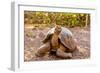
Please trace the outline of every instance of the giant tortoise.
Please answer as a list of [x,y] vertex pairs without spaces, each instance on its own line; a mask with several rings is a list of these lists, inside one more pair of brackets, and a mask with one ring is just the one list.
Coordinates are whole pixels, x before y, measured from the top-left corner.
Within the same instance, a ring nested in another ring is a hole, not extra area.
[[48,31],[48,32],[43,41],[44,44],[37,49],[36,56],[40,56],[38,57],[43,56],[48,52],[49,52],[49,53],[53,51],[54,52],[56,53],[56,56],[63,58],[72,58],[72,53],[76,48],[76,43],[73,37],[73,35],[70,30],[64,27],[58,26],[59,25],[56,26]]

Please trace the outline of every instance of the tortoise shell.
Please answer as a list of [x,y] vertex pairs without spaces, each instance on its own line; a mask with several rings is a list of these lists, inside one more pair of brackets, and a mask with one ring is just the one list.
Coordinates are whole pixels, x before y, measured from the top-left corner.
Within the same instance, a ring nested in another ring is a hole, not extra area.
[[[61,43],[62,44],[66,47],[71,49],[75,49],[76,48],[76,44],[74,39],[73,36],[72,32],[68,29],[64,27],[61,27],[62,30],[61,31],[59,35],[58,34],[59,38],[59,39]],[[47,41],[50,40],[51,37],[54,33],[55,27],[51,29],[47,32],[47,33],[43,41],[43,43],[49,42]]]

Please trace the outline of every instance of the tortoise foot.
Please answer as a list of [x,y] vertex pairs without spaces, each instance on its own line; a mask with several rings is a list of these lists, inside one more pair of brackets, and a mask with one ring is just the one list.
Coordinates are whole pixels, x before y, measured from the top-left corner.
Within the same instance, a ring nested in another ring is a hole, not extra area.
[[57,53],[56,53],[58,57],[66,59],[71,59],[72,57],[72,53],[67,53],[61,50],[57,50]]

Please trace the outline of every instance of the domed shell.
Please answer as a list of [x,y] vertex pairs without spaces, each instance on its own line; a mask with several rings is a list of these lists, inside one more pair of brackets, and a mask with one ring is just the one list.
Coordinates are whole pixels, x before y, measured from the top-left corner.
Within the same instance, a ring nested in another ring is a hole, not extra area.
[[70,49],[75,49],[76,47],[76,43],[73,37],[73,36],[72,32],[68,29],[64,27],[61,27],[62,29],[61,33],[59,34],[59,38],[62,44],[66,47]]
[[[66,47],[71,49],[75,49],[76,45],[76,44],[71,31],[68,29],[64,27],[61,27],[62,30],[61,31],[59,35],[60,42]],[[50,29],[45,37],[43,41],[43,43],[46,43],[49,39],[50,41],[50,37],[54,34],[55,27],[51,29]]]

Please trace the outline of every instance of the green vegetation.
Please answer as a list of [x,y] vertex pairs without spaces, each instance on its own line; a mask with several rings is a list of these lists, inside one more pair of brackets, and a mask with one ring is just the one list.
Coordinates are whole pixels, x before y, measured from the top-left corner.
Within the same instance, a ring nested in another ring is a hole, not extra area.
[[49,27],[47,26],[52,27],[53,27],[55,23],[58,25],[69,27],[76,27],[74,26],[83,27],[90,25],[90,14],[82,13],[74,13],[60,12],[41,12],[29,11],[25,11],[24,14],[24,23],[27,24],[25,25],[30,24],[36,27]]

